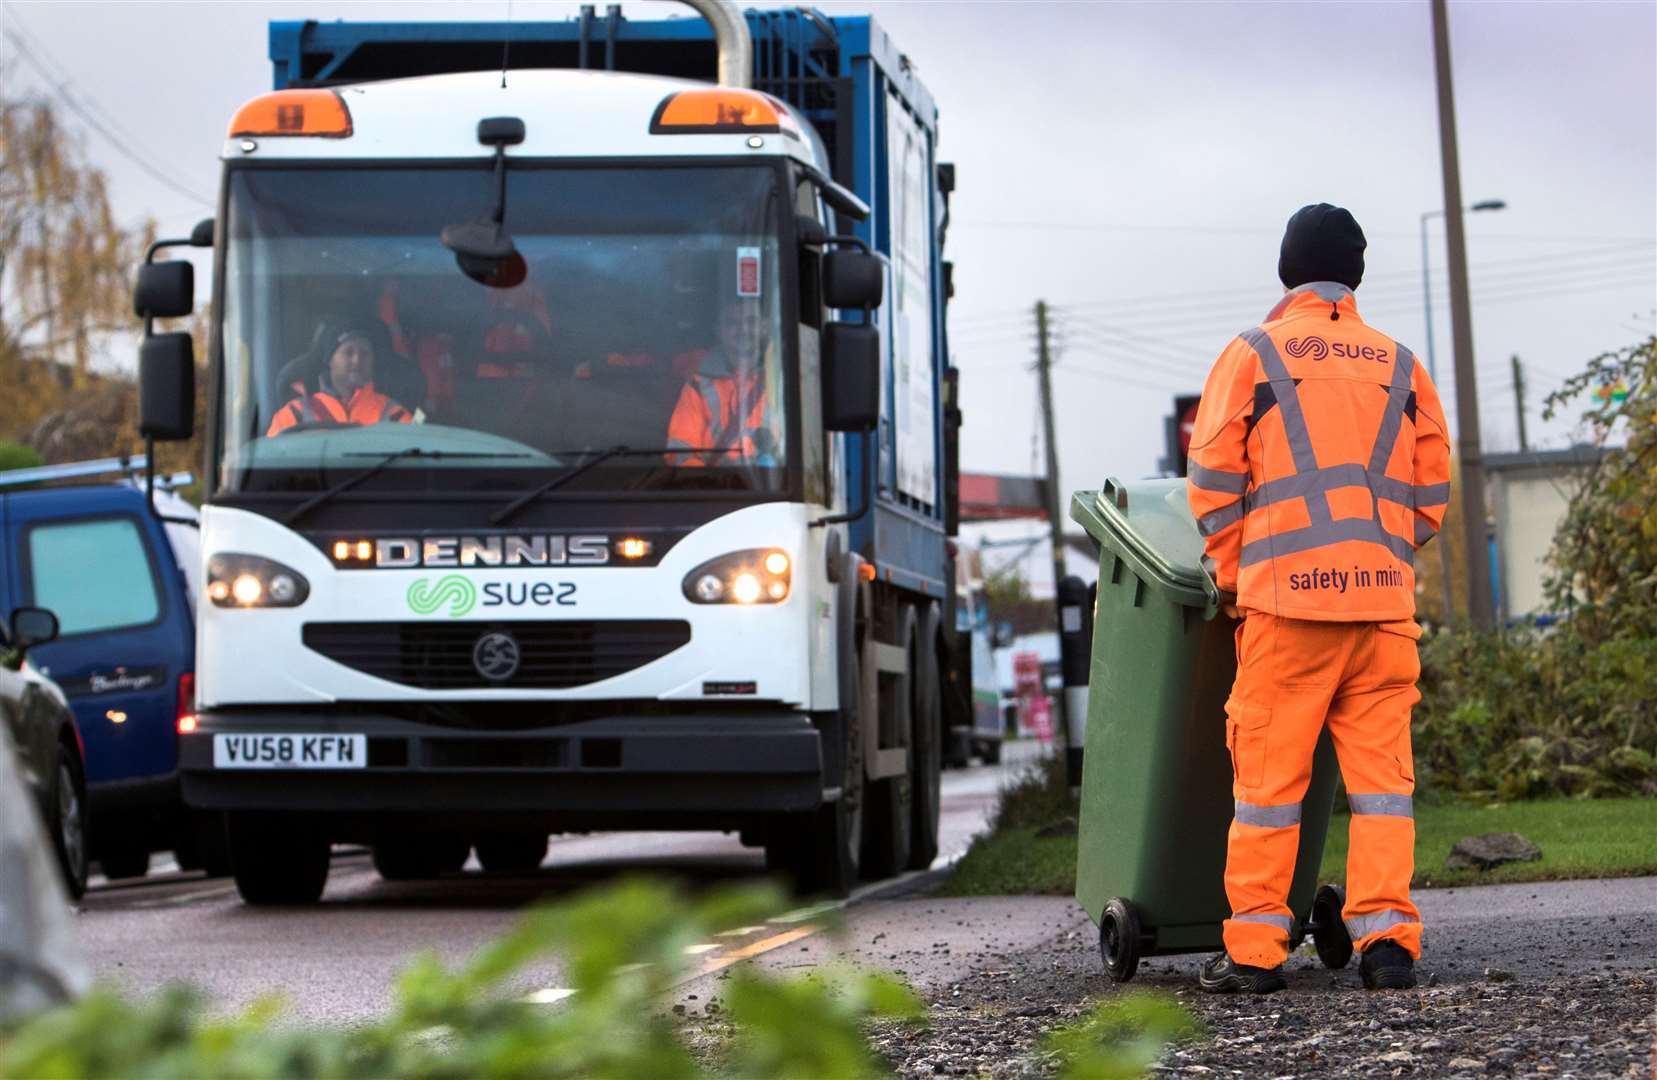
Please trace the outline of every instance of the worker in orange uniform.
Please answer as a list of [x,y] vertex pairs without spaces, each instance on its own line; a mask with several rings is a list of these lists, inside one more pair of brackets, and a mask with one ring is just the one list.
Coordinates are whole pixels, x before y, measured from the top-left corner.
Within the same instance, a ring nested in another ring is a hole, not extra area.
[[327,361],[310,386],[302,383],[295,386],[296,396],[276,412],[267,431],[267,436],[274,436],[299,424],[364,425],[386,422],[408,423],[414,419],[408,408],[375,389],[373,381],[376,352],[372,332],[362,327],[348,327],[332,336],[331,344],[325,337],[318,345],[329,349]]
[[1440,527],[1450,494],[1448,441],[1440,401],[1429,375],[1408,349],[1362,321],[1353,298],[1363,274],[1364,235],[1348,210],[1316,203],[1290,217],[1281,248],[1279,275],[1287,292],[1258,328],[1245,331],[1224,350],[1206,381],[1190,445],[1188,493],[1219,588],[1236,594],[1237,677],[1226,705],[1226,739],[1233,765],[1235,810],[1229,832],[1225,883],[1232,914],[1222,928],[1225,951],[1203,965],[1199,984],[1210,992],[1279,990],[1294,916],[1287,903],[1315,746],[1327,723],[1341,767],[1352,813],[1344,922],[1361,956],[1361,980],[1370,990],[1414,987],[1423,926],[1407,890],[1413,870],[1413,773],[1409,720],[1419,674],[1412,557]]
[[667,447],[687,451],[668,454],[669,463],[682,466],[737,464],[768,466],[778,464],[782,448],[773,426],[773,409],[767,390],[764,312],[758,299],[740,298],[725,302],[719,316],[719,344],[702,357],[698,370],[686,381],[670,419]]

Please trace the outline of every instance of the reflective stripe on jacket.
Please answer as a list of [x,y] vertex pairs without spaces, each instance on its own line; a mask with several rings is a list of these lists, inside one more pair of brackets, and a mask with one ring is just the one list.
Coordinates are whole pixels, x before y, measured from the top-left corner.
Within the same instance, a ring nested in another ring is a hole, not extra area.
[[1408,349],[1360,321],[1351,290],[1334,282],[1303,284],[1283,298],[1261,326],[1240,335],[1224,350],[1208,378],[1196,416],[1189,456],[1188,496],[1222,589],[1237,592],[1238,606],[1286,617],[1330,621],[1384,621],[1414,616],[1413,553],[1438,531],[1449,499],[1449,446],[1440,400],[1428,374]]
[[358,389],[347,403],[342,403],[336,395],[326,390],[305,391],[278,410],[267,431],[267,436],[276,434],[299,423],[316,423],[346,425],[365,425],[383,422],[411,423],[413,415],[399,403],[374,389],[371,383]]
[[773,464],[780,450],[768,425],[764,372],[756,369],[726,374],[698,374],[691,377],[682,390],[669,424],[668,446],[690,448],[730,447],[728,454],[669,454],[669,462],[676,465],[703,466],[712,458],[725,457],[725,463]]

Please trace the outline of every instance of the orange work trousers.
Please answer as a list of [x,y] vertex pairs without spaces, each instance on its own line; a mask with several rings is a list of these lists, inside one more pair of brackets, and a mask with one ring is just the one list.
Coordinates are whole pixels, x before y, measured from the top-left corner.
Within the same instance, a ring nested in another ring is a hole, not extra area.
[[1293,913],[1286,905],[1298,849],[1301,804],[1309,785],[1315,748],[1326,723],[1329,727],[1351,805],[1346,900],[1342,915],[1358,951],[1389,938],[1419,958],[1422,926],[1408,889],[1413,870],[1413,768],[1409,723],[1411,708],[1419,699],[1418,626],[1412,621],[1377,623],[1293,620],[1250,610],[1236,632],[1238,673],[1227,705],[1226,739],[1233,763],[1235,812],[1229,831],[1225,883],[1232,914],[1222,930],[1226,950],[1236,963],[1271,968],[1286,960]]

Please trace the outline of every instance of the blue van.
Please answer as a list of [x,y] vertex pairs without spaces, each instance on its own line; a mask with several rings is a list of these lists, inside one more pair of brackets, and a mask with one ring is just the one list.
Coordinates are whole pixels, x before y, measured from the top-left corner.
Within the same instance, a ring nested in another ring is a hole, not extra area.
[[[110,880],[146,874],[152,851],[173,849],[185,869],[223,861],[214,829],[184,812],[176,774],[179,725],[194,723],[195,579],[201,571],[195,508],[159,484],[153,512],[135,472],[145,467],[142,456],[0,472],[0,611],[22,606],[47,607],[58,616],[59,637],[31,651],[31,662],[66,693],[83,737],[91,853]],[[122,474],[117,482],[47,486],[111,473]]]

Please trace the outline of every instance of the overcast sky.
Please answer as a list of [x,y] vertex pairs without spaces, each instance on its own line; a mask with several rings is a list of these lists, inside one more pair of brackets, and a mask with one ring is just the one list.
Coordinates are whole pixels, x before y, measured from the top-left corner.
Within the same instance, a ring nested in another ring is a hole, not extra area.
[[[968,3],[964,2],[819,3],[830,14],[873,13],[914,62],[941,109],[940,159],[957,162],[958,182],[946,255],[957,263],[951,325],[964,405],[963,467],[980,472],[1029,473],[1036,458],[1032,303],[1043,298],[1055,307],[1061,346],[1055,376],[1062,483],[1067,490],[1154,471],[1171,394],[1194,391],[1228,337],[1259,320],[1281,292],[1274,273],[1283,220],[1303,203],[1327,200],[1350,208],[1369,235],[1368,270],[1357,300],[1364,317],[1425,356],[1419,215],[1443,204],[1429,10],[1427,3]],[[1507,210],[1467,215],[1475,351],[1486,450],[1518,448],[1510,356],[1526,362],[1532,445],[1565,445],[1570,426],[1540,422],[1542,396],[1592,355],[1651,334],[1657,309],[1657,3],[1451,3],[1449,14],[1465,199],[1504,199]],[[268,19],[501,19],[507,2],[42,3],[4,0],[0,21],[31,53],[0,37],[0,85],[9,95],[53,86],[108,130],[84,128],[87,153],[110,173],[119,215],[179,233],[211,210],[222,133],[237,104],[269,88]],[[1454,410],[1441,222],[1432,227],[1436,355],[1448,409]],[[514,20],[564,19],[577,4],[514,0]],[[647,0],[623,5],[634,18],[665,18],[677,5]]]

